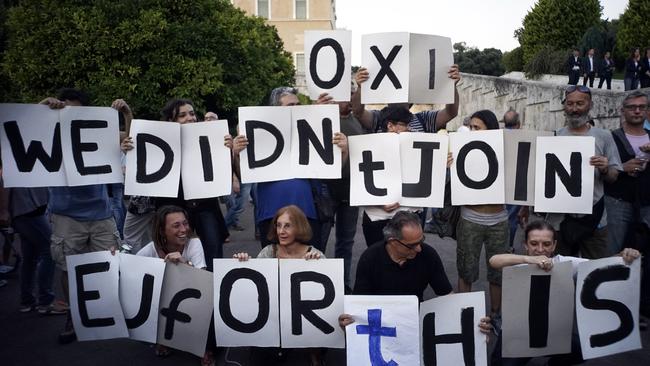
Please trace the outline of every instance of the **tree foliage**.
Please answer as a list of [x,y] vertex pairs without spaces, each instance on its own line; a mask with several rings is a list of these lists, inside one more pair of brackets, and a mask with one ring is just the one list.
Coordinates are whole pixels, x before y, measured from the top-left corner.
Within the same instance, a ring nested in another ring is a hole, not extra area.
[[454,62],[459,65],[460,70],[463,72],[485,75],[499,76],[503,74],[505,69],[502,63],[502,53],[500,50],[493,48],[487,48],[482,50],[472,47],[467,47],[464,41],[453,45],[454,51]]
[[274,28],[265,24],[262,18],[249,17],[225,0],[180,0],[171,2],[160,0],[98,0],[90,2],[78,0],[46,0],[35,2],[24,1],[9,10],[7,19],[8,41],[1,67],[10,81],[12,91],[18,102],[35,102],[62,87],[75,87],[87,90],[97,105],[107,105],[117,97],[126,99],[138,117],[158,118],[160,109],[170,97],[192,98],[199,108],[207,108],[221,112],[235,111],[239,105],[258,105],[274,86],[292,84],[294,72],[291,60]]
[[528,78],[535,79],[544,74],[564,74],[565,63],[572,51],[568,49],[562,50],[557,50],[550,46],[545,46],[535,54],[533,58],[524,66],[525,73]]
[[542,48],[549,47],[556,50],[563,50],[576,46],[587,29],[599,23],[602,11],[599,0],[539,0],[533,8],[528,12],[523,21],[523,29],[515,34],[518,38],[523,49],[524,63],[530,62]]
[[521,47],[517,47],[511,51],[505,52],[502,58],[502,62],[505,68],[506,72],[519,71],[524,71],[523,55],[523,51]]
[[[647,0],[629,0],[628,5],[626,9],[619,19],[618,30],[616,37],[616,54],[617,58],[622,59],[629,57],[630,49],[637,47],[650,47],[650,2]],[[641,52],[643,56],[643,48]]]

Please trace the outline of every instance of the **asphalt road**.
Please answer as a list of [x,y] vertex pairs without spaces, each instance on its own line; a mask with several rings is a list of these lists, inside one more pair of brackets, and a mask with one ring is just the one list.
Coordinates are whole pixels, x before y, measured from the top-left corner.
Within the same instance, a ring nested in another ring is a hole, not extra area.
[[[58,345],[57,336],[62,329],[65,321],[65,316],[40,316],[37,312],[25,313],[18,312],[19,302],[19,292],[18,275],[14,273],[9,276],[9,283],[0,289],[0,366],[61,365],[75,366],[80,365],[113,366],[139,364],[137,365],[200,365],[199,359],[195,356],[177,350],[169,357],[163,359],[155,356],[151,345],[127,339],[85,342],[76,342],[66,345]],[[650,331],[641,332],[643,349],[588,361],[586,365],[595,366],[650,365]],[[247,230],[240,232],[232,232],[231,241],[225,245],[224,252],[227,257],[235,252],[246,251],[254,255],[261,249],[254,237],[251,208],[248,206],[242,217],[242,224]],[[427,234],[427,242],[437,250],[443,260],[446,271],[451,282],[456,287],[457,277],[455,263],[455,241]],[[247,348],[234,348],[219,351],[217,365],[271,365],[268,359],[255,362],[251,360],[251,350]],[[332,349],[327,351],[327,365],[346,365],[344,350]],[[307,355],[303,352],[290,352],[284,365],[309,365]],[[365,247],[359,220],[359,224],[353,252],[355,264]],[[327,257],[334,257],[334,241],[332,232],[326,253]],[[475,291],[486,291],[485,281],[475,284]],[[485,279],[485,262],[481,266],[481,278]],[[532,366],[544,364],[542,359],[531,362]],[[430,289],[424,294],[428,299],[434,295]],[[351,273],[355,273],[356,268],[354,264]],[[493,345],[488,344],[488,353]],[[233,362],[226,362],[226,357]]]

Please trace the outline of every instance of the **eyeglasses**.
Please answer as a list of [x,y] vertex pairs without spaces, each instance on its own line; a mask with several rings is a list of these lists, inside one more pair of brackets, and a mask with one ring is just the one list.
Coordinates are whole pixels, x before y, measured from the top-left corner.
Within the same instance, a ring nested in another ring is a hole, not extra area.
[[645,111],[648,109],[648,105],[637,105],[627,104],[629,105],[624,105],[623,108],[628,111],[634,111],[638,109],[640,111]]
[[572,93],[576,91],[583,93],[585,93],[591,95],[591,93],[590,89],[586,86],[574,85],[569,85],[565,90],[565,96]]
[[408,244],[403,243],[403,242],[396,238],[391,239],[394,240],[400,244],[404,247],[410,250],[414,250],[419,246],[420,246],[424,243],[425,239],[424,235],[419,241],[414,243]]

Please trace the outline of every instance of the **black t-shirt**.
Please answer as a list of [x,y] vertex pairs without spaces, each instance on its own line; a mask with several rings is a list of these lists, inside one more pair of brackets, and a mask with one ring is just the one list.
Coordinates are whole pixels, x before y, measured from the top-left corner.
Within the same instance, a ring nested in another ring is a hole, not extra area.
[[436,251],[426,243],[422,245],[422,250],[412,259],[407,261],[401,266],[391,259],[385,247],[385,243],[376,243],[368,248],[361,256],[358,263],[354,291],[354,295],[416,295],[421,303],[423,299],[423,292],[429,284],[437,295],[445,295],[451,292],[452,288],[445,272],[440,258]]

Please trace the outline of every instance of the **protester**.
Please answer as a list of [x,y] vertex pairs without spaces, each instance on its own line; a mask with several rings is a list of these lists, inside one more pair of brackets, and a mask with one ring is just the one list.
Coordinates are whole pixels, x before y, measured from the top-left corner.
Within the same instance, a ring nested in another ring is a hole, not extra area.
[[[525,245],[526,255],[508,254],[501,254],[490,257],[489,262],[491,267],[500,270],[507,266],[527,264],[533,264],[546,271],[550,271],[554,264],[568,261],[572,262],[574,278],[577,272],[578,264],[589,259],[558,255],[554,255],[557,244],[556,233],[552,225],[544,221],[533,221],[525,227]],[[572,341],[571,354],[557,355],[551,357],[547,365],[571,365],[584,362],[582,358],[579,338],[574,330]],[[532,358],[501,358],[502,333],[500,332],[493,352],[491,365],[498,366],[514,366],[527,364]],[[627,248],[622,250],[619,254],[628,265],[641,256],[636,249]]]
[[606,82],[607,84],[607,90],[611,90],[611,82],[614,69],[614,62],[610,58],[610,53],[609,51],[604,54],[603,60],[601,61],[600,68],[598,71],[599,78],[599,82],[598,89],[602,88],[603,83]]
[[630,56],[626,61],[625,66],[624,83],[624,87],[625,91],[633,90],[638,88],[639,78],[642,66],[640,62],[640,53],[639,48],[634,48],[631,52]]
[[[486,260],[493,255],[506,253],[509,241],[508,213],[503,204],[488,204],[484,205],[461,206],[461,215],[457,227],[457,257],[456,261],[458,273],[458,292],[471,292],[473,283],[479,278],[479,261],[482,248],[485,244]],[[498,323],[501,305],[501,272],[494,269],[488,268],[487,278],[489,283],[491,318]],[[495,114],[487,109],[475,112],[471,117],[469,128],[473,131],[500,129]]]
[[[506,209],[508,213],[509,237],[509,247],[511,252],[514,251],[514,245],[513,245],[516,232],[518,225],[518,214],[521,208],[521,205],[516,205],[506,204]],[[510,108],[503,116],[504,125],[505,129],[521,129],[521,123],[519,115],[514,109]]]
[[[439,256],[435,249],[424,242],[425,238],[418,214],[406,211],[400,211],[387,223],[383,230],[384,242],[367,248],[360,257],[357,267],[356,278],[353,295],[416,295],[421,303],[424,299],[424,290],[430,285],[436,295],[441,296],[452,293],[452,289]],[[478,326],[482,332],[489,333],[492,329],[489,317],[482,317]],[[353,316],[342,313],[339,317],[339,324],[342,328],[354,322]]]
[[[19,312],[25,313],[35,309],[41,314],[67,314],[67,309],[60,304],[54,301],[53,284],[55,265],[50,252],[50,239],[52,231],[46,214],[48,198],[48,188],[4,188],[4,184],[0,176],[0,227],[13,227],[16,233],[20,235],[22,262],[20,281],[20,303]],[[34,296],[34,282],[38,285],[38,297]]]
[[[256,211],[255,216],[260,234],[260,242],[263,247],[271,244],[265,235],[269,230],[272,218],[279,208],[289,205],[297,205],[308,219],[313,235],[309,243],[323,252],[326,244],[321,242],[321,224],[318,209],[315,204],[315,196],[321,194],[323,186],[319,180],[299,179],[287,179],[285,180],[258,183],[255,195],[256,203]],[[289,87],[277,87],[271,93],[269,101],[270,106],[294,106],[300,104],[297,89]],[[235,164],[239,166],[239,154],[248,144],[247,138],[243,135],[238,135],[234,140],[233,152]],[[347,137],[341,133],[334,133],[332,143],[340,147],[342,152],[343,161],[347,161]],[[316,102],[316,104],[326,104],[331,102],[331,97],[323,93]]]
[[[446,127],[446,124],[458,115],[459,101],[458,91],[456,87],[461,78],[458,65],[452,65],[448,72],[448,77],[454,80],[454,102],[450,104],[446,104],[444,109],[437,111],[428,110],[413,114],[408,124],[408,130],[412,132],[435,132]],[[354,115],[368,131],[377,132],[386,132],[387,130],[386,120],[385,115],[387,107],[403,107],[409,110],[410,106],[408,103],[396,103],[392,104],[380,111],[376,110],[366,110],[365,105],[361,103],[361,93],[358,93],[351,101],[353,111]],[[362,67],[357,72],[355,78],[356,82],[360,85],[368,80],[371,76],[366,69]]]
[[[351,292],[351,284],[350,271],[352,259],[352,248],[354,244],[359,213],[359,208],[355,206],[350,206],[350,174],[349,161],[343,161],[341,179],[330,179],[325,181],[332,201],[334,217],[330,220],[326,221],[322,228],[321,239],[321,243],[327,243],[329,238],[332,225],[335,224],[335,257],[344,259],[344,280],[347,293]],[[352,112],[352,102],[338,102],[341,132],[347,137],[364,134],[367,132]],[[352,83],[351,90],[351,99],[359,98],[360,90],[356,84]]]
[[640,79],[640,88],[646,88],[650,87],[650,48],[646,48],[643,56],[640,61],[641,67],[639,75]]
[[580,77],[581,62],[580,61],[580,51],[575,47],[572,52],[573,52],[571,56],[570,55],[565,64],[567,71],[569,79],[568,84],[573,85],[577,85]]
[[[281,208],[277,211],[271,221],[267,235],[267,239],[272,243],[263,248],[256,257],[259,258],[302,259],[316,259],[325,258],[325,255],[318,249],[308,243],[312,235],[311,229],[308,220],[300,208],[295,205],[290,205]],[[266,349],[255,349],[253,358],[263,360],[268,365],[269,359],[265,357],[271,357],[277,361],[283,360],[284,354],[281,349],[273,349],[273,351]],[[309,349],[310,361],[310,365],[315,366],[319,366],[324,365],[322,349]],[[233,258],[245,261],[250,258],[249,254],[244,252],[233,254]]]
[[[63,290],[67,302],[69,295],[66,256],[76,254],[106,250],[119,246],[119,236],[113,215],[110,199],[108,195],[107,185],[103,184],[99,185],[50,187],[48,208],[51,214],[50,218],[52,227],[51,246],[52,258],[62,272],[61,278]],[[87,106],[90,102],[88,95],[79,90],[66,88],[59,92],[57,98],[49,97],[39,103],[54,109],[58,109],[68,106]],[[59,343],[64,344],[70,343],[77,338],[73,328],[71,316],[69,310],[63,332],[59,334]],[[129,106],[125,103],[121,103],[119,99],[113,102],[112,107],[124,112]]]
[[588,51],[586,56],[583,61],[583,65],[582,69],[583,71],[583,85],[587,86],[587,81],[589,81],[589,87],[593,89],[593,84],[595,79],[597,67],[594,55],[595,50],[591,47]]
[[[212,258],[223,258],[223,244],[228,234],[217,197],[210,198],[189,200],[184,199],[183,183],[181,180],[177,197],[172,198],[158,197],[154,199],[155,207],[159,208],[167,205],[172,205],[184,208],[189,215],[188,217],[192,226],[196,231],[201,241],[206,260],[207,269],[212,272]],[[198,122],[192,101],[185,99],[170,99],[160,113],[165,121],[183,124]],[[128,137],[123,143],[123,150],[129,150],[133,149],[132,138]],[[230,135],[224,135],[224,146],[232,148],[232,139]],[[146,213],[146,208],[142,210]]]

